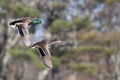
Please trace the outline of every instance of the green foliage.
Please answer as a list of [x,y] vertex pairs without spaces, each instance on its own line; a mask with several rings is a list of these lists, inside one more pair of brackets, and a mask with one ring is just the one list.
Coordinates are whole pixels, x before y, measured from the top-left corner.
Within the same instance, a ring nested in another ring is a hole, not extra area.
[[74,47],[70,49],[68,53],[77,53],[90,52],[100,52],[104,51],[104,48],[101,46],[93,46],[85,45],[87,46],[83,46],[75,48]]
[[99,2],[103,2],[107,4],[111,4],[115,2],[120,2],[120,0],[98,0]]
[[[67,52],[62,56],[62,59],[67,58],[75,58],[76,55],[79,56],[86,53],[90,54],[91,53],[98,53],[105,56],[108,56],[115,53],[116,49],[114,48],[106,48],[103,46],[96,46],[88,45],[84,45],[80,47],[75,47],[77,48],[73,47],[69,49],[65,51]],[[72,56],[71,57],[71,55],[72,55]]]
[[38,68],[39,70],[43,70],[47,67],[41,62],[43,61],[37,60],[35,61],[34,62],[34,63],[37,69]]
[[72,25],[76,27],[76,30],[87,28],[91,28],[92,26],[92,21],[91,23],[90,18],[91,17],[87,16],[83,19],[75,18],[72,20]]
[[36,57],[37,59],[37,55],[36,55],[34,50],[25,48],[26,47],[14,47],[16,48],[12,48],[8,49],[8,53],[9,52],[14,56],[18,58],[20,58],[33,61]]
[[40,15],[40,13],[37,9],[20,4],[22,5],[16,5],[11,3],[3,2],[1,3],[0,4],[4,9],[6,9],[8,13],[9,13],[14,17],[19,17],[28,16],[35,17]]
[[91,75],[97,75],[98,74],[98,70],[97,66],[93,63],[90,63],[82,62],[80,63],[72,63],[68,64],[68,68],[69,66],[72,70],[81,71],[86,74]]
[[33,62],[33,63],[36,67],[37,68],[41,70],[42,70],[46,68],[40,59],[40,57],[37,51],[27,48],[26,48],[22,46],[18,46],[14,48],[7,49],[9,53],[13,54],[11,55],[19,59],[25,60],[29,60],[29,61]]
[[83,42],[88,41],[93,41],[99,39],[100,36],[101,38],[101,34],[97,31],[94,30],[90,31],[81,33],[81,35],[77,35],[77,38],[78,40]]
[[[51,32],[56,33],[64,31],[67,31],[75,29],[78,30],[85,28],[90,28],[91,26],[91,22],[89,18],[90,17],[86,17],[85,19],[74,18],[72,21],[68,21],[60,19],[55,20],[51,25],[49,29]],[[87,23],[87,24],[86,25],[86,23]]]
[[64,3],[54,2],[52,3],[53,11],[55,9],[59,11],[63,10],[64,8],[65,10],[66,4]]
[[60,58],[53,56],[52,57],[53,67],[56,68],[60,67],[61,65]]
[[113,54],[115,54],[115,53],[117,49],[115,48],[109,48],[105,50],[106,51],[102,53],[106,56],[109,56]]
[[119,44],[120,37],[119,36],[120,33],[118,32],[112,31],[108,33],[101,36],[99,40],[99,43],[103,45],[113,45],[117,47],[118,45],[119,47],[118,43]]
[[51,11],[57,10],[58,11],[63,11],[65,9],[66,5],[63,1],[63,3],[58,3],[60,2],[53,1],[52,3],[47,5],[43,7],[40,6],[39,9],[42,11],[46,10]]
[[70,27],[71,29],[71,22],[66,21],[61,19],[58,19],[56,20],[51,24],[50,31],[54,33],[57,33],[61,31],[65,31],[69,29]]
[[97,1],[99,0],[91,0],[86,3],[86,7],[89,9],[91,9],[95,8],[97,3],[100,2],[101,2],[101,0]]

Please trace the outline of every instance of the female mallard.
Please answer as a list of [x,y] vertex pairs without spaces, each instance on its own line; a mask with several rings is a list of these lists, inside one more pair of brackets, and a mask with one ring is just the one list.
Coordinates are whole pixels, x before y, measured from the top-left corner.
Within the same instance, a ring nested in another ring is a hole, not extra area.
[[32,43],[33,45],[33,42],[31,42],[29,33],[28,28],[29,25],[34,24],[40,24],[44,23],[40,20],[36,18],[31,18],[27,17],[29,18],[21,18],[11,22],[10,25],[13,27],[17,27],[19,33],[22,38],[22,39],[26,46],[30,47]]
[[58,43],[61,43],[61,41],[56,41],[48,43],[49,42],[45,39],[39,42],[34,43],[31,47],[34,47],[38,49],[38,51],[42,58],[42,60],[45,66],[49,67],[47,68],[52,68],[52,63],[50,51],[49,52],[48,46]]

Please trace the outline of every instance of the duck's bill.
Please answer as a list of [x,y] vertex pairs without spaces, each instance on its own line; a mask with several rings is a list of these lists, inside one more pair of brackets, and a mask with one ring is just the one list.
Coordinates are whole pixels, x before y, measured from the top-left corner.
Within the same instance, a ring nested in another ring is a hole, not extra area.
[[51,68],[52,68],[52,61],[50,56],[46,54],[44,50],[42,48],[38,48],[38,51],[42,58],[43,63],[46,67]]

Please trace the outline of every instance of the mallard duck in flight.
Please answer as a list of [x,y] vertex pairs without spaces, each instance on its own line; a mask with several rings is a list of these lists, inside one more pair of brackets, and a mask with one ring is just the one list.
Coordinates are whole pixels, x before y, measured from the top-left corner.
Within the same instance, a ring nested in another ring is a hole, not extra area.
[[32,18],[26,17],[28,18],[20,18],[16,20],[15,20],[10,23],[11,27],[17,27],[18,31],[18,32],[22,38],[23,41],[26,46],[30,47],[33,43],[32,41],[31,43],[30,36],[28,29],[28,26],[34,24],[40,24],[44,23],[40,20],[36,18]]
[[43,40],[35,43],[30,47],[34,47],[38,49],[38,51],[42,58],[42,60],[45,66],[49,68],[52,68],[52,63],[51,56],[50,52],[48,48],[49,46],[54,44],[61,43],[61,41],[48,42],[48,40],[46,39]]

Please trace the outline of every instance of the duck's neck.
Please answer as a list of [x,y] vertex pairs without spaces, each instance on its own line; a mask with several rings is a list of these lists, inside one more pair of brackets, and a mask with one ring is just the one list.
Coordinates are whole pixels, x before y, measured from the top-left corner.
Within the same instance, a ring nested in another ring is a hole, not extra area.
[[34,25],[35,24],[40,24],[42,21],[38,19],[36,19],[32,21]]

